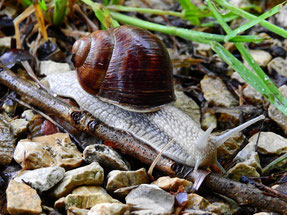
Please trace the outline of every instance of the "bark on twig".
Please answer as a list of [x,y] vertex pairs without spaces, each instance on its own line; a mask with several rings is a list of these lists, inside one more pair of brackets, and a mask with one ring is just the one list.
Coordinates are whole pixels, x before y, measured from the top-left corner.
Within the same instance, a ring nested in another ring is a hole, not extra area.
[[[26,102],[41,109],[47,113],[53,114],[69,123],[80,131],[84,131],[99,137],[121,152],[134,157],[147,164],[151,164],[158,154],[152,149],[138,140],[128,133],[116,130],[106,125],[85,111],[70,105],[40,89],[35,85],[17,76],[9,70],[3,68],[0,64],[0,82],[16,92]],[[287,203],[276,197],[266,195],[261,191],[253,186],[244,184],[227,179],[215,173],[211,173],[204,179],[203,186],[209,190],[226,196],[233,199],[241,205],[247,205],[265,210],[282,213],[287,213]],[[179,175],[179,172],[174,168],[175,164],[172,160],[162,157],[157,164],[156,168],[172,176]],[[196,176],[197,177],[195,173],[192,173],[186,177],[193,182]],[[184,167],[183,167],[183,169],[189,169]]]

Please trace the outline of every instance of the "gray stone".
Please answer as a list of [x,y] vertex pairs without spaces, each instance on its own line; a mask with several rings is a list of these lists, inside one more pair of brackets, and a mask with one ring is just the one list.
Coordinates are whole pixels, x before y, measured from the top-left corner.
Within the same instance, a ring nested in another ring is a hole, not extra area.
[[[260,132],[260,134],[258,142],[258,152],[262,154],[280,155],[287,152],[287,139],[279,135],[272,132]],[[258,138],[258,133],[254,135],[248,140],[251,142],[256,142]]]
[[287,21],[286,17],[287,11],[287,5],[285,5],[280,9],[279,13],[278,13],[275,15],[276,21],[280,27],[281,26],[282,28],[286,28],[287,26]]
[[280,75],[284,77],[287,77],[287,60],[282,58],[283,57],[277,57],[273,59],[268,63],[267,67],[270,74],[273,70],[276,72]]
[[213,78],[209,76],[206,75],[200,82],[204,97],[208,102],[211,105],[215,106],[230,107],[238,105],[238,101],[235,98],[229,91],[223,81],[219,78]]
[[262,95],[251,86],[249,85],[247,85],[243,90],[243,95],[244,97],[247,101],[256,105],[257,104],[262,104],[263,102],[263,100]]
[[85,209],[89,209],[93,207],[94,205],[102,203],[121,203],[117,200],[112,198],[102,187],[98,186],[80,186],[72,191],[72,194],[70,194],[65,197],[61,198],[57,201],[55,203],[55,208],[60,209],[64,207],[66,209],[73,207]]
[[91,208],[91,209],[88,213],[88,215],[129,215],[129,208],[127,205],[120,203],[100,203]]
[[131,191],[126,197],[126,204],[131,205],[132,205],[136,208],[139,208],[143,210],[151,210],[155,213],[164,214],[164,213],[169,214],[173,213],[174,209],[174,203],[175,201],[174,196],[156,186],[157,185],[142,184],[137,188]]
[[12,132],[14,135],[16,137],[22,134],[27,131],[28,121],[27,121],[24,119],[15,119],[11,121],[11,126]]
[[89,165],[74,169],[66,172],[64,177],[62,181],[53,189],[52,193],[55,197],[59,198],[67,195],[68,194],[75,188],[82,185],[100,185],[103,183],[104,177],[104,171],[102,167],[96,162],[94,162],[90,164]]
[[174,103],[174,106],[181,110],[191,117],[199,126],[200,124],[200,109],[196,102],[182,92],[177,90],[175,90],[176,100]]
[[51,61],[40,61],[40,75],[44,75],[49,76],[47,75],[58,73],[63,73],[71,71],[71,70],[68,63],[62,63]]
[[[116,170],[112,171],[108,174],[107,179],[108,179],[106,188],[108,192],[113,192],[118,189],[120,188],[133,186],[134,185],[144,184],[149,182],[149,178],[148,177],[145,169],[143,168],[140,169],[136,171],[122,171]],[[124,196],[128,194],[128,191],[120,194],[119,195]]]
[[249,51],[251,55],[258,64],[263,67],[266,67],[269,62],[271,61],[272,57],[270,53],[266,51],[262,50],[249,50]]
[[122,158],[116,151],[109,147],[101,144],[95,144],[86,147],[83,153],[83,159],[88,163],[90,163],[94,161],[98,162],[101,166],[111,169],[128,170],[130,169],[130,165],[125,162]]
[[15,140],[12,133],[8,119],[5,114],[0,114],[0,158],[1,156],[0,162],[0,166],[5,166],[9,165],[12,160],[13,156],[13,152],[15,145]]
[[10,214],[38,214],[42,213],[41,200],[37,193],[34,189],[27,185],[21,182],[17,182],[13,180],[11,180],[6,191],[7,199],[7,209]]
[[[287,116],[280,111],[272,104],[271,103],[268,109],[268,113],[269,117],[279,125],[283,130],[286,136],[287,134]],[[287,97],[287,86],[285,85],[284,85],[279,88],[279,89],[283,96],[286,97]]]
[[18,176],[14,178],[15,181],[28,183],[30,186],[37,190],[41,192],[46,191],[50,189],[59,182],[63,178],[65,173],[65,169],[64,168],[55,166],[56,167],[51,167],[43,168],[32,170],[26,170],[22,172]]
[[55,134],[37,137],[30,139],[24,139],[19,141],[14,152],[14,158],[16,162],[26,169],[35,169],[43,167],[56,166],[60,166],[68,169],[76,167],[80,165],[82,161],[82,153],[79,152],[75,144],[71,140],[68,134],[64,133],[55,133]]

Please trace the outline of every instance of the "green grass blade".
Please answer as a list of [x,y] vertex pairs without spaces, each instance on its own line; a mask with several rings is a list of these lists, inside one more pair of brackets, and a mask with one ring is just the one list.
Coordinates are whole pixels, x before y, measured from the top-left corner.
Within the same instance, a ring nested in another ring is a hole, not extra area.
[[[236,48],[238,49],[242,56],[247,62],[252,69],[256,74],[257,76],[265,86],[261,86],[262,89],[267,88],[269,89],[272,94],[272,97],[271,95],[267,98],[274,98],[273,104],[276,100],[278,106],[280,106],[281,110],[282,110],[286,109],[287,105],[287,99],[283,97],[278,89],[270,79],[256,62],[242,43],[235,43]],[[210,9],[214,14],[216,18],[226,32],[227,33],[231,33],[232,31],[231,29],[223,19],[214,6],[210,1],[211,0],[206,1]],[[240,71],[235,70],[241,75]],[[253,86],[251,83],[247,82],[248,83],[252,86]]]
[[273,104],[282,112],[286,115],[287,115],[287,107],[282,101],[286,101],[286,100],[281,94],[277,88],[276,89],[274,93],[274,88],[269,86],[266,82],[246,67],[245,67],[243,63],[241,62],[222,46],[218,43],[213,41],[210,44],[213,50],[230,66],[237,72],[238,72],[243,79],[245,81],[258,91],[258,92],[266,98]]
[[98,3],[96,3],[90,0],[80,0],[91,7],[99,21],[100,21],[104,29],[107,29],[111,27],[115,27],[119,26],[119,23],[110,16],[110,14],[109,10],[100,4]]
[[[244,18],[249,20],[253,20],[257,18],[256,16],[249,13],[241,9],[234,6],[225,0],[214,0],[214,2],[215,2],[223,7],[224,7],[228,9],[234,13]],[[273,24],[272,24],[265,20],[264,20],[259,23],[259,24],[271,31],[285,38],[287,38],[287,31]]]
[[232,38],[233,38],[237,35],[252,27],[273,15],[279,12],[280,10],[283,6],[283,4],[279,4],[270,10],[261,15],[255,19],[252,20],[236,29],[231,32],[227,35],[225,40],[228,41]]
[[[183,38],[189,40],[208,44],[211,40],[220,42],[224,42],[224,36],[220,35],[201,32],[190,30],[184,28],[180,28],[169,26],[162,25],[146,21],[144,21],[140,19],[132,17],[115,12],[111,12],[112,17],[120,22],[127,24],[133,25],[154,31],[156,31]],[[251,35],[251,36],[247,35],[249,36],[237,36],[235,37],[230,41],[235,42],[261,42],[267,38],[265,38],[260,37]]]
[[54,0],[54,8],[53,19],[53,23],[54,25],[58,25],[62,23],[63,22],[66,15],[67,3],[69,2],[66,0]]

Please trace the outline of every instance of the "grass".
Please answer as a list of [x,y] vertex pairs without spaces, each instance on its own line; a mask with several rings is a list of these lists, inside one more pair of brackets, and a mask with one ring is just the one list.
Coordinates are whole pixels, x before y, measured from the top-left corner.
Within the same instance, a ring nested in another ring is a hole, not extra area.
[[[278,5],[258,17],[240,8],[234,6],[225,0],[206,0],[206,5],[199,7],[195,6],[190,0],[178,0],[184,10],[180,12],[159,10],[157,9],[126,7],[119,5],[110,5],[108,0],[105,1],[105,6],[90,0],[80,0],[84,3],[90,6],[99,20],[103,29],[119,26],[119,22],[144,28],[183,38],[192,41],[209,44],[216,53],[249,84],[253,87],[263,96],[273,104],[282,112],[287,116],[287,99],[282,96],[278,89],[251,56],[248,50],[245,46],[245,43],[258,43],[269,38],[264,38],[254,35],[239,35],[257,24],[261,25],[267,29],[287,39],[287,31],[265,20],[267,18],[279,12],[284,3]],[[193,25],[206,26],[211,26],[219,23],[226,33],[226,35],[221,35],[195,31],[183,28],[162,25],[155,23],[146,21],[119,13],[119,11],[124,12],[129,12],[148,13],[158,15],[164,15],[175,16],[179,18],[187,20]],[[54,23],[58,24],[62,22],[64,13],[66,13],[67,5],[66,1],[54,0]],[[251,69],[248,68],[220,44],[228,41],[233,43],[249,65]],[[236,29],[231,29],[227,23],[232,20],[241,17],[250,21]],[[204,24],[200,23],[203,17],[215,18],[214,21]],[[228,12],[222,16],[218,8]],[[26,3],[30,0],[24,0]]]

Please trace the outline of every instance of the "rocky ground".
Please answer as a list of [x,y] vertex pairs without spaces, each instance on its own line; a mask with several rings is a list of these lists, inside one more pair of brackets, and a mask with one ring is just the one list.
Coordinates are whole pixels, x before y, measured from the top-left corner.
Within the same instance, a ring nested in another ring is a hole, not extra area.
[[[149,166],[110,147],[111,143],[99,139],[79,131],[56,116],[50,115],[54,120],[66,128],[67,133],[47,119],[48,111],[37,112],[34,108],[19,102],[20,97],[3,85],[0,85],[1,106],[0,121],[0,214],[90,214],[265,214],[286,214],[287,210],[268,211],[268,205],[276,204],[276,200],[287,204],[286,166],[287,140],[287,117],[265,99],[214,53],[209,45],[184,40],[155,32],[166,44],[174,66],[175,92],[177,99],[174,105],[186,113],[204,130],[215,124],[214,134],[218,135],[261,114],[265,115],[265,120],[258,122],[226,141],[217,151],[218,160],[227,172],[217,177],[248,184],[251,189],[260,189],[260,195],[273,197],[274,202],[269,202],[244,204],[244,199],[240,202],[226,196],[241,195],[236,193],[225,195],[213,191],[203,185],[198,191],[194,193],[194,183],[187,178],[171,177],[158,170],[154,170],[153,177],[147,172]],[[1,62],[19,76],[29,79],[20,61],[29,62],[44,86],[49,82],[49,76],[74,72],[71,62],[71,47],[75,40],[87,34],[90,28],[89,21],[97,22],[93,14],[83,6],[60,27],[48,26],[48,34],[51,42],[45,42],[34,26],[36,19],[33,14],[19,26],[22,36],[23,50],[16,50],[15,45],[13,19],[23,12],[23,8],[9,1],[5,2],[1,1],[0,8],[0,32]],[[257,44],[248,44],[249,51],[254,59],[271,78],[283,95],[287,97],[287,61],[286,57],[287,40],[259,26],[256,26],[246,33],[269,36],[273,38]],[[159,9],[180,10],[179,4],[171,1],[150,1],[151,6]],[[287,6],[284,6],[280,12],[268,20],[286,29]],[[143,15],[139,18],[165,24],[167,20],[160,16]],[[191,27],[188,23],[182,20],[168,17],[169,23],[178,26]],[[241,60],[239,53],[235,49],[234,44],[224,43],[225,47]],[[147,6],[141,1],[125,1],[128,6]],[[217,33],[223,33],[215,28],[199,29],[199,30]],[[231,1],[239,7],[250,1]],[[216,168],[209,168],[210,172],[221,172]],[[75,102],[64,98],[72,106]],[[234,21],[231,26],[239,25]],[[240,26],[244,20],[238,20]],[[86,12],[86,16],[78,11]],[[130,12],[131,17],[137,15]]]

